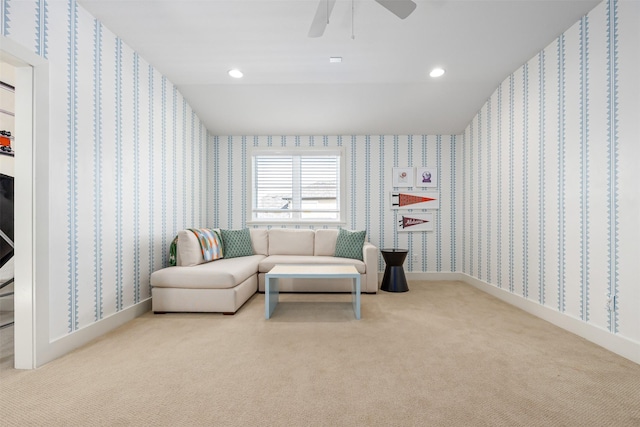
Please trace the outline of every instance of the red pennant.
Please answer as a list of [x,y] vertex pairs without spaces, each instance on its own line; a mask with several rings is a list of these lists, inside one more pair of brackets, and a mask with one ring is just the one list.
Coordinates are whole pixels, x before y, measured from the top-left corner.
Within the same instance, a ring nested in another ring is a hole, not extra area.
[[399,196],[399,206],[407,206],[425,202],[434,201],[437,199],[432,198],[400,193]]

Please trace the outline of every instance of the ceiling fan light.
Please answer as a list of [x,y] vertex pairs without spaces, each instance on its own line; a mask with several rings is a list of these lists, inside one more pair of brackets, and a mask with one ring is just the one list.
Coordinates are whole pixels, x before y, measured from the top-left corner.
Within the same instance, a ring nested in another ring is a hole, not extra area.
[[228,71],[228,73],[229,75],[234,78],[242,78],[243,76],[243,72],[238,69],[232,69]]
[[437,68],[432,69],[429,75],[434,78],[440,77],[445,74],[445,70],[442,68],[437,67]]

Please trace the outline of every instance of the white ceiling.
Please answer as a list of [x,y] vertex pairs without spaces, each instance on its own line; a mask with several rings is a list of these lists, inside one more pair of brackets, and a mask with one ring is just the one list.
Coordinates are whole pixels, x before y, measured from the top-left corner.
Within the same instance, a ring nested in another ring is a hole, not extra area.
[[[401,20],[373,0],[353,1],[353,29],[351,0],[337,0],[330,22],[322,38],[308,38],[307,34],[320,0],[78,0],[84,7],[176,85],[212,134],[219,135],[351,135],[374,134],[460,134],[502,80],[541,50],[598,4],[601,0],[416,0],[417,8],[407,19]],[[429,78],[428,73],[435,65],[445,68],[447,73],[439,79]],[[238,67],[246,75],[241,81],[228,77],[227,70]],[[341,64],[328,63],[330,55],[344,57]]]

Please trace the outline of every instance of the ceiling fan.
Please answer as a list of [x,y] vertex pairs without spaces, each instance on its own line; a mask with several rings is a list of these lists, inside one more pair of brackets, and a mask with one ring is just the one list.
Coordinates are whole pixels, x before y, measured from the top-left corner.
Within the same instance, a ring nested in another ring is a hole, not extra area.
[[[323,36],[336,0],[320,0],[307,37],[315,38]],[[394,14],[401,19],[404,19],[410,15],[415,9],[417,5],[413,0],[373,0]]]

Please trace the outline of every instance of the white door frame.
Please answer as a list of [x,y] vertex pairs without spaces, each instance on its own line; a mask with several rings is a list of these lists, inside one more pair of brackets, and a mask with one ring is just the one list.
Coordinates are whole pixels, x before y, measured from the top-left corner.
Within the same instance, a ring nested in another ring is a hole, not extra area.
[[49,342],[49,299],[48,210],[48,142],[49,98],[48,61],[5,37],[0,35],[0,60],[15,66],[15,145],[16,149],[15,164],[15,233],[14,332],[14,356],[16,369],[32,369],[40,365],[42,350],[46,350]]

